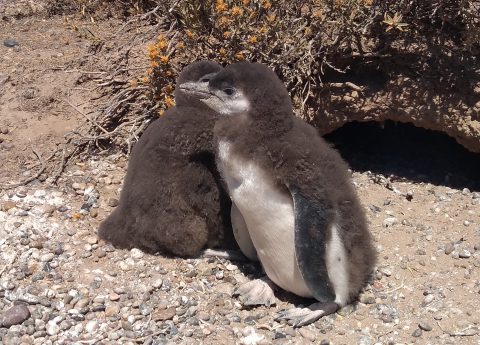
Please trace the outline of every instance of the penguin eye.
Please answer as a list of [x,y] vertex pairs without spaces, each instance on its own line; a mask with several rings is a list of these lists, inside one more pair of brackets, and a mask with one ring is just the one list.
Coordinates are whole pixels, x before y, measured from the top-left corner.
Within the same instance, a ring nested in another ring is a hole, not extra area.
[[210,80],[210,78],[208,77],[204,77],[199,81],[203,83],[208,83]]
[[229,96],[234,94],[235,92],[236,91],[232,88],[229,87],[225,88],[224,87],[223,92],[228,95],[229,95]]

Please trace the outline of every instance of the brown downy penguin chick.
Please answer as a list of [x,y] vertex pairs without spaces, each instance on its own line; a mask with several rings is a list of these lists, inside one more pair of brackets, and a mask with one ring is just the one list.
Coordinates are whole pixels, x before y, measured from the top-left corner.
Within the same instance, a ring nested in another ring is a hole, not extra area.
[[[224,237],[224,231],[230,228],[230,200],[220,184],[220,176],[215,168],[213,141],[213,128],[217,114],[197,99],[200,94],[186,94],[177,88],[175,92],[176,106],[167,110],[163,116],[150,124],[132,151],[118,206],[106,220],[99,226],[99,236],[117,246],[123,248],[136,247],[151,253],[159,252],[181,256],[197,256],[205,246],[212,247],[219,245]],[[179,76],[177,83],[193,82],[208,85],[209,78],[223,68],[213,61],[200,61],[186,67]]]
[[[240,237],[249,237],[268,277],[281,288],[304,297],[313,297],[319,301],[308,308],[288,310],[280,315],[279,319],[289,319],[297,326],[310,323],[323,316],[334,312],[357,296],[372,271],[376,257],[362,208],[350,182],[347,166],[338,154],[320,137],[315,129],[293,115],[291,100],[285,87],[272,70],[261,64],[239,63],[228,66],[209,81],[208,97],[202,98],[203,102],[222,115],[214,129],[217,145],[217,165],[227,185],[232,202],[232,209],[237,208],[245,222],[244,232]],[[249,304],[271,304],[269,286],[263,281],[253,282],[241,287],[238,291]],[[251,245],[244,239],[240,249],[252,253]]]

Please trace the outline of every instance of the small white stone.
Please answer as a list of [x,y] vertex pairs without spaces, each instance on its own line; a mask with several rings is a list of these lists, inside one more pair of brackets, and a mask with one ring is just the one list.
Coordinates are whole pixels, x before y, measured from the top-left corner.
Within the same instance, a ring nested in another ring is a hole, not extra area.
[[243,335],[244,333],[245,337],[240,339],[241,344],[248,345],[256,345],[264,339],[264,335],[256,333],[255,329],[253,327],[249,326],[243,330]]
[[132,248],[134,249],[131,249],[130,253],[132,258],[138,259],[143,258],[144,254],[142,251],[136,248]]
[[98,237],[94,235],[90,235],[85,238],[85,240],[87,243],[92,245],[98,243]]
[[127,271],[131,269],[131,268],[128,264],[123,261],[122,260],[119,264],[120,269],[124,271]]
[[52,261],[55,255],[52,253],[45,253],[47,254],[43,254],[40,258],[40,261],[43,262],[48,262]]
[[84,183],[76,183],[76,182],[72,184],[72,188],[76,190],[82,190],[82,192],[83,194],[83,190],[86,188],[86,184]]
[[383,275],[388,277],[392,275],[392,270],[388,267],[383,267],[378,270],[383,274]]
[[428,304],[432,302],[434,300],[434,296],[433,294],[429,294],[425,296],[424,300],[424,304]]
[[41,198],[45,197],[46,195],[46,191],[44,190],[38,190],[34,192],[34,197]]
[[390,217],[386,218],[383,222],[383,226],[386,227],[391,227],[396,224],[398,223],[398,219],[394,217]]
[[48,322],[46,326],[46,330],[47,334],[51,336],[55,335],[59,332],[60,328],[53,320],[52,320]]
[[229,271],[233,271],[239,268],[237,267],[239,266],[237,266],[233,264],[228,264],[226,267],[227,270]]
[[98,322],[95,320],[91,320],[88,322],[87,323],[85,327],[85,331],[88,333],[91,333],[95,332],[98,328]]
[[163,283],[163,279],[162,278],[157,276],[152,279],[152,286],[157,289],[161,287]]

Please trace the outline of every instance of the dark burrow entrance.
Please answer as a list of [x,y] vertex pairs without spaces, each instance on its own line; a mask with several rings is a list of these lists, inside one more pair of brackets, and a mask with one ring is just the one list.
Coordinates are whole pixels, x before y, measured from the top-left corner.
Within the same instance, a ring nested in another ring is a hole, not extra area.
[[389,121],[383,123],[375,122],[351,122],[325,136],[326,140],[335,146],[354,171],[369,171],[417,182],[427,182],[437,185],[445,185],[457,189],[468,188],[473,191],[480,191],[480,154],[472,153],[459,144],[452,138],[442,132],[423,129],[413,125]]

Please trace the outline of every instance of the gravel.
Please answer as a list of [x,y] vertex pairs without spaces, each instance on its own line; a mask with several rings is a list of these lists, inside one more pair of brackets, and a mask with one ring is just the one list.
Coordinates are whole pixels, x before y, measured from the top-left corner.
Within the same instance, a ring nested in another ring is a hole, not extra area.
[[[116,205],[124,168],[117,168],[118,157],[93,159],[87,164],[68,170],[55,189],[39,183],[0,194],[0,343],[13,344],[321,344],[404,344],[408,343],[467,344],[477,335],[480,322],[477,309],[480,304],[479,249],[479,211],[470,202],[474,193],[440,186],[394,182],[395,188],[402,191],[415,190],[410,200],[372,182],[366,174],[352,173],[363,205],[384,205],[380,208],[365,207],[379,253],[378,266],[370,282],[355,303],[300,329],[295,329],[286,323],[273,320],[280,310],[312,303],[277,290],[277,306],[269,308],[244,308],[232,292],[243,283],[262,274],[258,265],[213,258],[183,259],[146,254],[137,249],[119,251],[96,237],[98,225]],[[464,226],[464,219],[469,219],[470,226]]]

